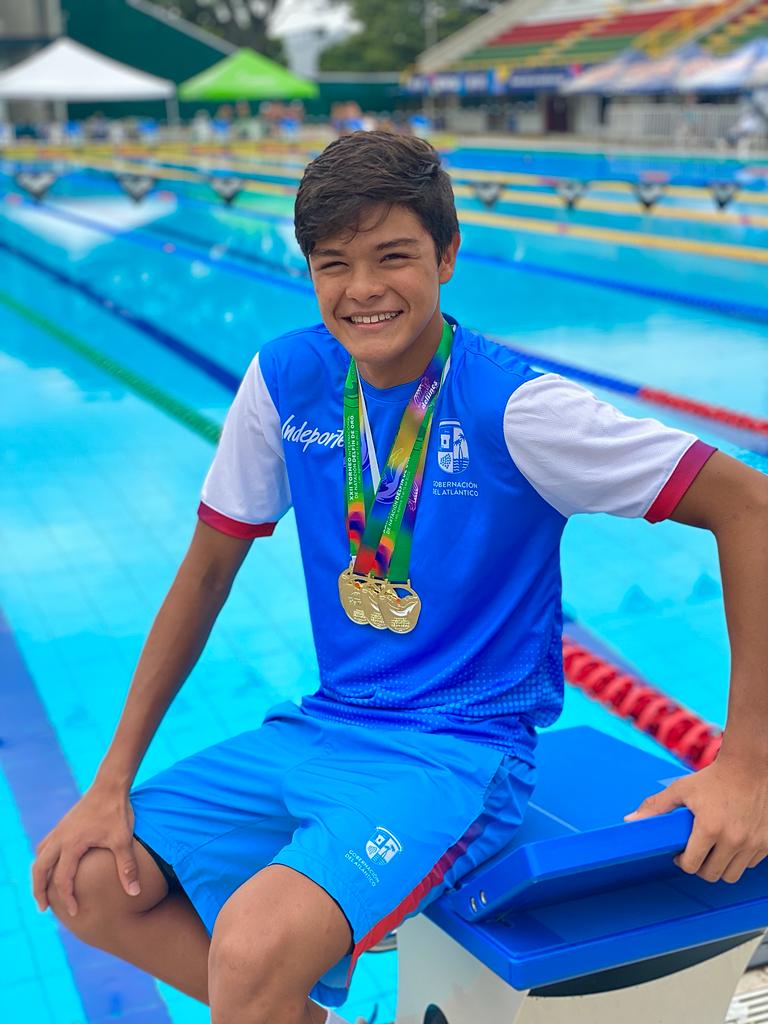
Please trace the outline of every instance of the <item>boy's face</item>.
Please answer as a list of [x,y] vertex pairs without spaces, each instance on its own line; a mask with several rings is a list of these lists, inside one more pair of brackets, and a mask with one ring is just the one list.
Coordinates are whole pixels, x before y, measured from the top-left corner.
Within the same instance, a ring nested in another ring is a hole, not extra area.
[[364,378],[376,387],[388,387],[416,379],[424,370],[438,344],[442,329],[442,319],[439,307],[439,287],[452,278],[459,241],[457,235],[438,264],[433,240],[416,215],[407,207],[395,205],[382,220],[382,206],[373,207],[362,220],[359,231],[353,236],[347,231],[320,240],[309,258],[310,270],[323,321],[329,330],[356,361]]

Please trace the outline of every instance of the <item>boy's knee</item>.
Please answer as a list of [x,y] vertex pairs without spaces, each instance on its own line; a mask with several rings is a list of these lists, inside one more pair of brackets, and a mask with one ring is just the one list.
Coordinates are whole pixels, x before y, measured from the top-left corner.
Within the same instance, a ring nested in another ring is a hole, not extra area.
[[294,1003],[297,1011],[306,1001],[307,993],[301,990],[290,967],[292,955],[287,935],[282,937],[279,930],[266,929],[259,935],[253,933],[257,930],[250,928],[246,931],[227,929],[215,930],[211,943],[208,966],[209,990],[212,1023],[232,1020],[231,1013],[235,1007],[241,1007],[246,1019],[255,1024],[262,1021],[279,1021],[289,1005]]
[[80,860],[74,882],[74,894],[78,910],[75,916],[70,915],[64,900],[56,885],[55,873],[47,889],[47,897],[52,910],[61,923],[85,941],[94,941],[107,928],[114,928],[116,922],[124,915],[145,912],[157,904],[167,892],[167,884],[153,861],[150,868],[139,860],[140,895],[135,897],[129,896],[120,883],[113,854],[107,849],[91,848]]
[[107,912],[107,907],[111,908],[114,902],[113,888],[120,885],[115,870],[113,857],[108,850],[95,848],[88,851],[80,860],[74,882],[74,895],[77,905],[77,914],[71,916],[59,887],[63,882],[57,878],[55,870],[47,889],[47,898],[52,911],[62,924],[82,938],[86,938],[96,929]]

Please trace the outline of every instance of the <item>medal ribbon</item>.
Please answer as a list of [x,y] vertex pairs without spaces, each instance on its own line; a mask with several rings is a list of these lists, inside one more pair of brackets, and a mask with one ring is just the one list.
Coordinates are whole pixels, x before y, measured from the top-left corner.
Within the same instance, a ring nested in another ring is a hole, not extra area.
[[430,429],[435,405],[447,368],[453,337],[452,327],[445,322],[438,348],[420,381],[404,413],[380,480],[374,481],[370,463],[375,460],[369,428],[362,435],[361,422],[367,427],[367,417],[355,362],[351,361],[344,389],[344,426],[347,520],[350,554],[355,558],[354,572],[363,576],[372,575],[382,578],[392,575],[397,581],[407,579],[417,504],[420,494]]

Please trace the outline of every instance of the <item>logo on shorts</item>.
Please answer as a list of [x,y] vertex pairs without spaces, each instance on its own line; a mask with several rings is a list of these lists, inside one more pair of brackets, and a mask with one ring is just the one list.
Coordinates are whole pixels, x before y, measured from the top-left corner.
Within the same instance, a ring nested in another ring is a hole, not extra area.
[[389,863],[396,854],[402,851],[402,845],[394,835],[385,828],[379,826],[367,842],[365,847],[368,858],[376,863]]
[[469,453],[467,441],[459,420],[444,420],[439,423],[437,459],[440,468],[446,473],[454,475],[462,475],[469,468]]

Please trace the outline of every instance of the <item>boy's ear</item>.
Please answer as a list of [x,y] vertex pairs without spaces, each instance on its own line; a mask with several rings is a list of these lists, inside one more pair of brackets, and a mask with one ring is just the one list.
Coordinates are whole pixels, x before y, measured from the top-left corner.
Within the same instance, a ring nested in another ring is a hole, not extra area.
[[451,280],[454,273],[458,250],[460,245],[460,234],[456,233],[442,255],[438,265],[438,274],[440,284],[444,284]]

